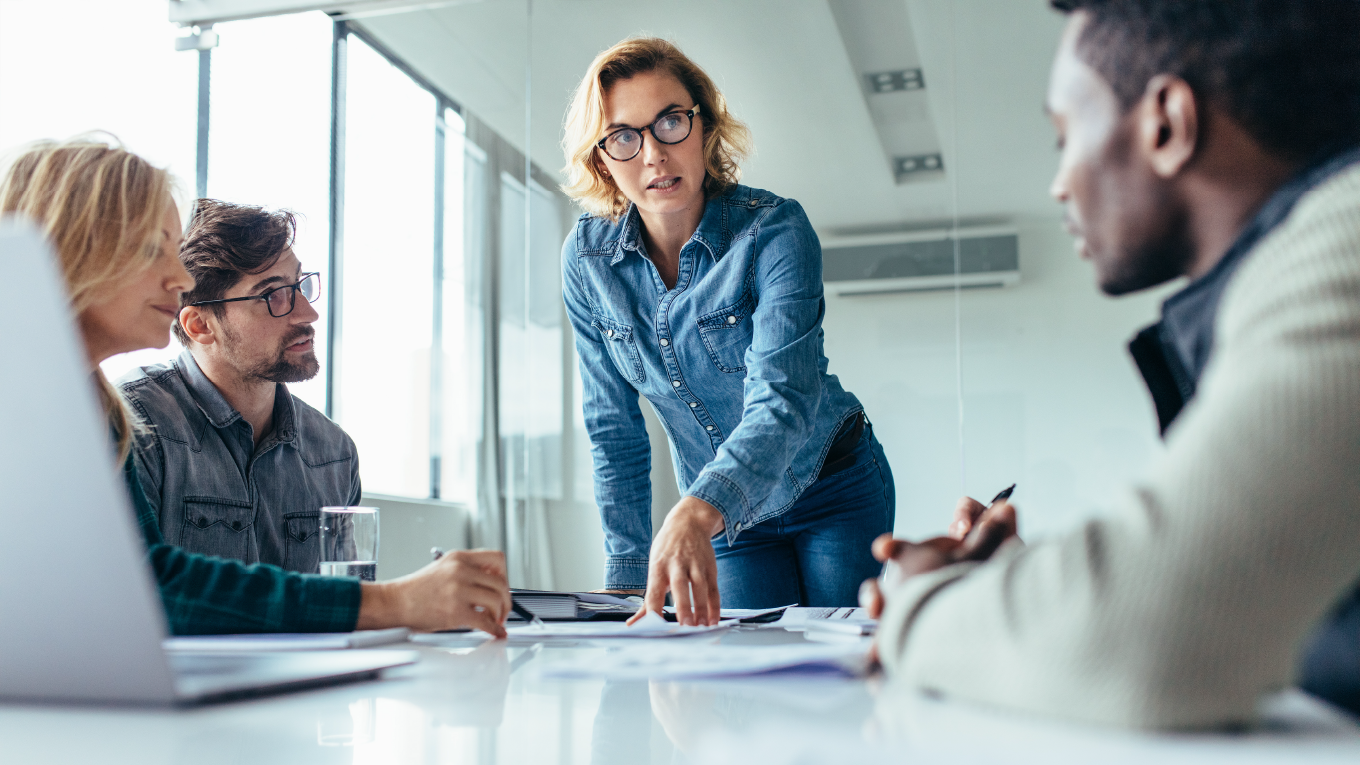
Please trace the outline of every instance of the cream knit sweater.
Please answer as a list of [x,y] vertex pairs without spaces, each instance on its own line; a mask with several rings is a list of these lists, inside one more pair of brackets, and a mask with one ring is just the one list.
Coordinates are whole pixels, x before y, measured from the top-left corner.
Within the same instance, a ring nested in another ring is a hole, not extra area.
[[1258,245],[1227,286],[1216,321],[1214,352],[1195,398],[1167,433],[1167,449],[1143,481],[1122,492],[1115,511],[1059,537],[1029,546],[1010,545],[985,564],[962,564],[909,579],[889,594],[879,638],[883,662],[895,681],[961,699],[1062,717],[1145,728],[1184,728],[1250,721],[1259,695],[1290,684],[1301,643],[1319,618],[1360,579],[1360,167],[1343,171],[1300,199],[1290,216]]

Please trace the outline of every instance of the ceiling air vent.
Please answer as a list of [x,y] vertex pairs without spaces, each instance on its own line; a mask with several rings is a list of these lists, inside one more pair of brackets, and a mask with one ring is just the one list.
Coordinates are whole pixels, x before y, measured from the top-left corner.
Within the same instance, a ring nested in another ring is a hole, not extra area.
[[[958,286],[971,289],[1009,286],[1020,282],[1018,236],[1014,230],[1002,227],[977,227],[955,231],[939,230],[825,239],[822,244],[824,265],[823,276],[826,290],[835,295],[848,296],[947,290]],[[956,276],[956,245],[958,272]]]

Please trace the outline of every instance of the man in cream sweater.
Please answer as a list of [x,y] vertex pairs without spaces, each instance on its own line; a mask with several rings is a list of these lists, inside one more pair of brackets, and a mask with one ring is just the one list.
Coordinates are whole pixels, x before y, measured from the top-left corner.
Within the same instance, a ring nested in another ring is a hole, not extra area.
[[1260,695],[1295,683],[1302,650],[1306,685],[1348,705],[1360,687],[1360,603],[1353,594],[1360,576],[1360,3],[1353,0],[1051,0],[1069,19],[1053,68],[1046,103],[1063,152],[1051,193],[1067,210],[1067,224],[1107,294],[1126,294],[1185,276],[1189,286],[1163,304],[1163,321],[1139,334],[1129,347],[1152,392],[1168,448],[1143,481],[1118,492],[1115,511],[1058,537],[1026,546],[1014,539],[1015,508],[962,502],[951,536],[916,544],[881,537],[874,552],[897,563],[884,591],[866,582],[865,600],[882,618],[877,651],[895,681],[959,699],[1074,719],[1146,728],[1198,727],[1250,722]]

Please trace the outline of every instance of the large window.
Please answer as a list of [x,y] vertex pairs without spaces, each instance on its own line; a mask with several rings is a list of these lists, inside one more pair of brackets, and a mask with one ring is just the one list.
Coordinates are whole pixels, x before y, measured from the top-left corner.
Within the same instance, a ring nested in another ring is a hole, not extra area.
[[[79,23],[72,23],[69,3],[0,0],[0,161],[25,145],[39,139],[63,139],[94,131],[103,131],[176,176],[182,216],[194,192],[197,57],[173,49],[178,30],[166,21],[164,5],[142,0],[108,0],[81,4]],[[140,365],[158,362],[177,352],[179,347],[167,338],[168,348],[114,356],[103,367],[113,379]]]
[[[185,217],[197,192],[227,202],[291,210],[299,219],[295,250],[305,269],[323,274],[316,347],[323,371],[314,380],[290,385],[290,390],[337,421],[357,443],[365,492],[452,501],[470,509],[475,543],[508,549],[515,584],[550,587],[553,572],[547,545],[549,504],[569,501],[571,451],[567,336],[560,298],[559,252],[565,229],[565,199],[517,147],[400,60],[360,28],[315,12],[217,23],[207,51],[176,51],[176,39],[191,32],[166,23],[164,4],[115,0],[81,5],[82,24],[71,26],[67,5],[0,0],[0,151],[32,141],[103,129],[176,175]],[[170,346],[116,357],[104,365],[112,378],[182,351]]]
[[437,430],[432,439],[432,463],[436,466],[438,483],[431,489],[434,497],[473,504],[477,493],[478,449],[484,434],[482,385],[484,370],[484,336],[482,288],[484,274],[478,254],[483,252],[482,225],[466,226],[467,220],[480,221],[485,217],[485,195],[466,192],[479,189],[485,174],[486,154],[465,139],[465,121],[453,109],[445,109],[441,126],[445,159],[442,189],[444,195],[442,241],[443,264],[438,276],[443,280],[438,307],[440,332],[438,376],[431,381],[438,409],[436,416]]
[[[230,202],[289,209],[298,215],[298,234],[294,249],[305,271],[321,272],[322,296],[315,305],[321,317],[316,326],[315,346],[322,365],[326,363],[327,309],[331,285],[328,265],[329,231],[328,198],[330,93],[332,23],[324,14],[299,14],[228,23],[217,26],[223,43],[212,52],[212,71],[207,196]],[[288,385],[291,391],[321,411],[325,409],[325,375],[320,374],[312,380]],[[180,53],[182,58],[195,59],[194,53]]]
[[338,373],[332,412],[359,445],[364,485],[366,490],[410,496],[429,496],[431,484],[430,370],[434,295],[434,228],[436,99],[361,40],[349,38],[345,157],[342,313],[337,349]]

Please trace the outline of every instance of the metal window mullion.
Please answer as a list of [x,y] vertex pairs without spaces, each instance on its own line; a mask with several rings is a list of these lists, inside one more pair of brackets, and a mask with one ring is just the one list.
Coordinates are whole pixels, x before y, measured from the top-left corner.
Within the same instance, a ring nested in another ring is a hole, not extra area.
[[195,190],[197,199],[207,197],[208,163],[210,120],[211,54],[211,49],[199,50],[196,158],[196,177]]
[[430,497],[436,499],[440,498],[443,442],[443,347],[445,200],[447,126],[444,119],[444,110],[448,107],[442,98],[436,97],[435,130],[433,273],[432,329],[430,359],[429,423],[430,433]]
[[342,311],[344,206],[346,127],[347,52],[348,24],[337,20],[333,26],[329,212],[329,281],[327,349],[325,414],[335,420],[340,414],[338,403],[338,371],[340,367],[340,341],[342,333]]

